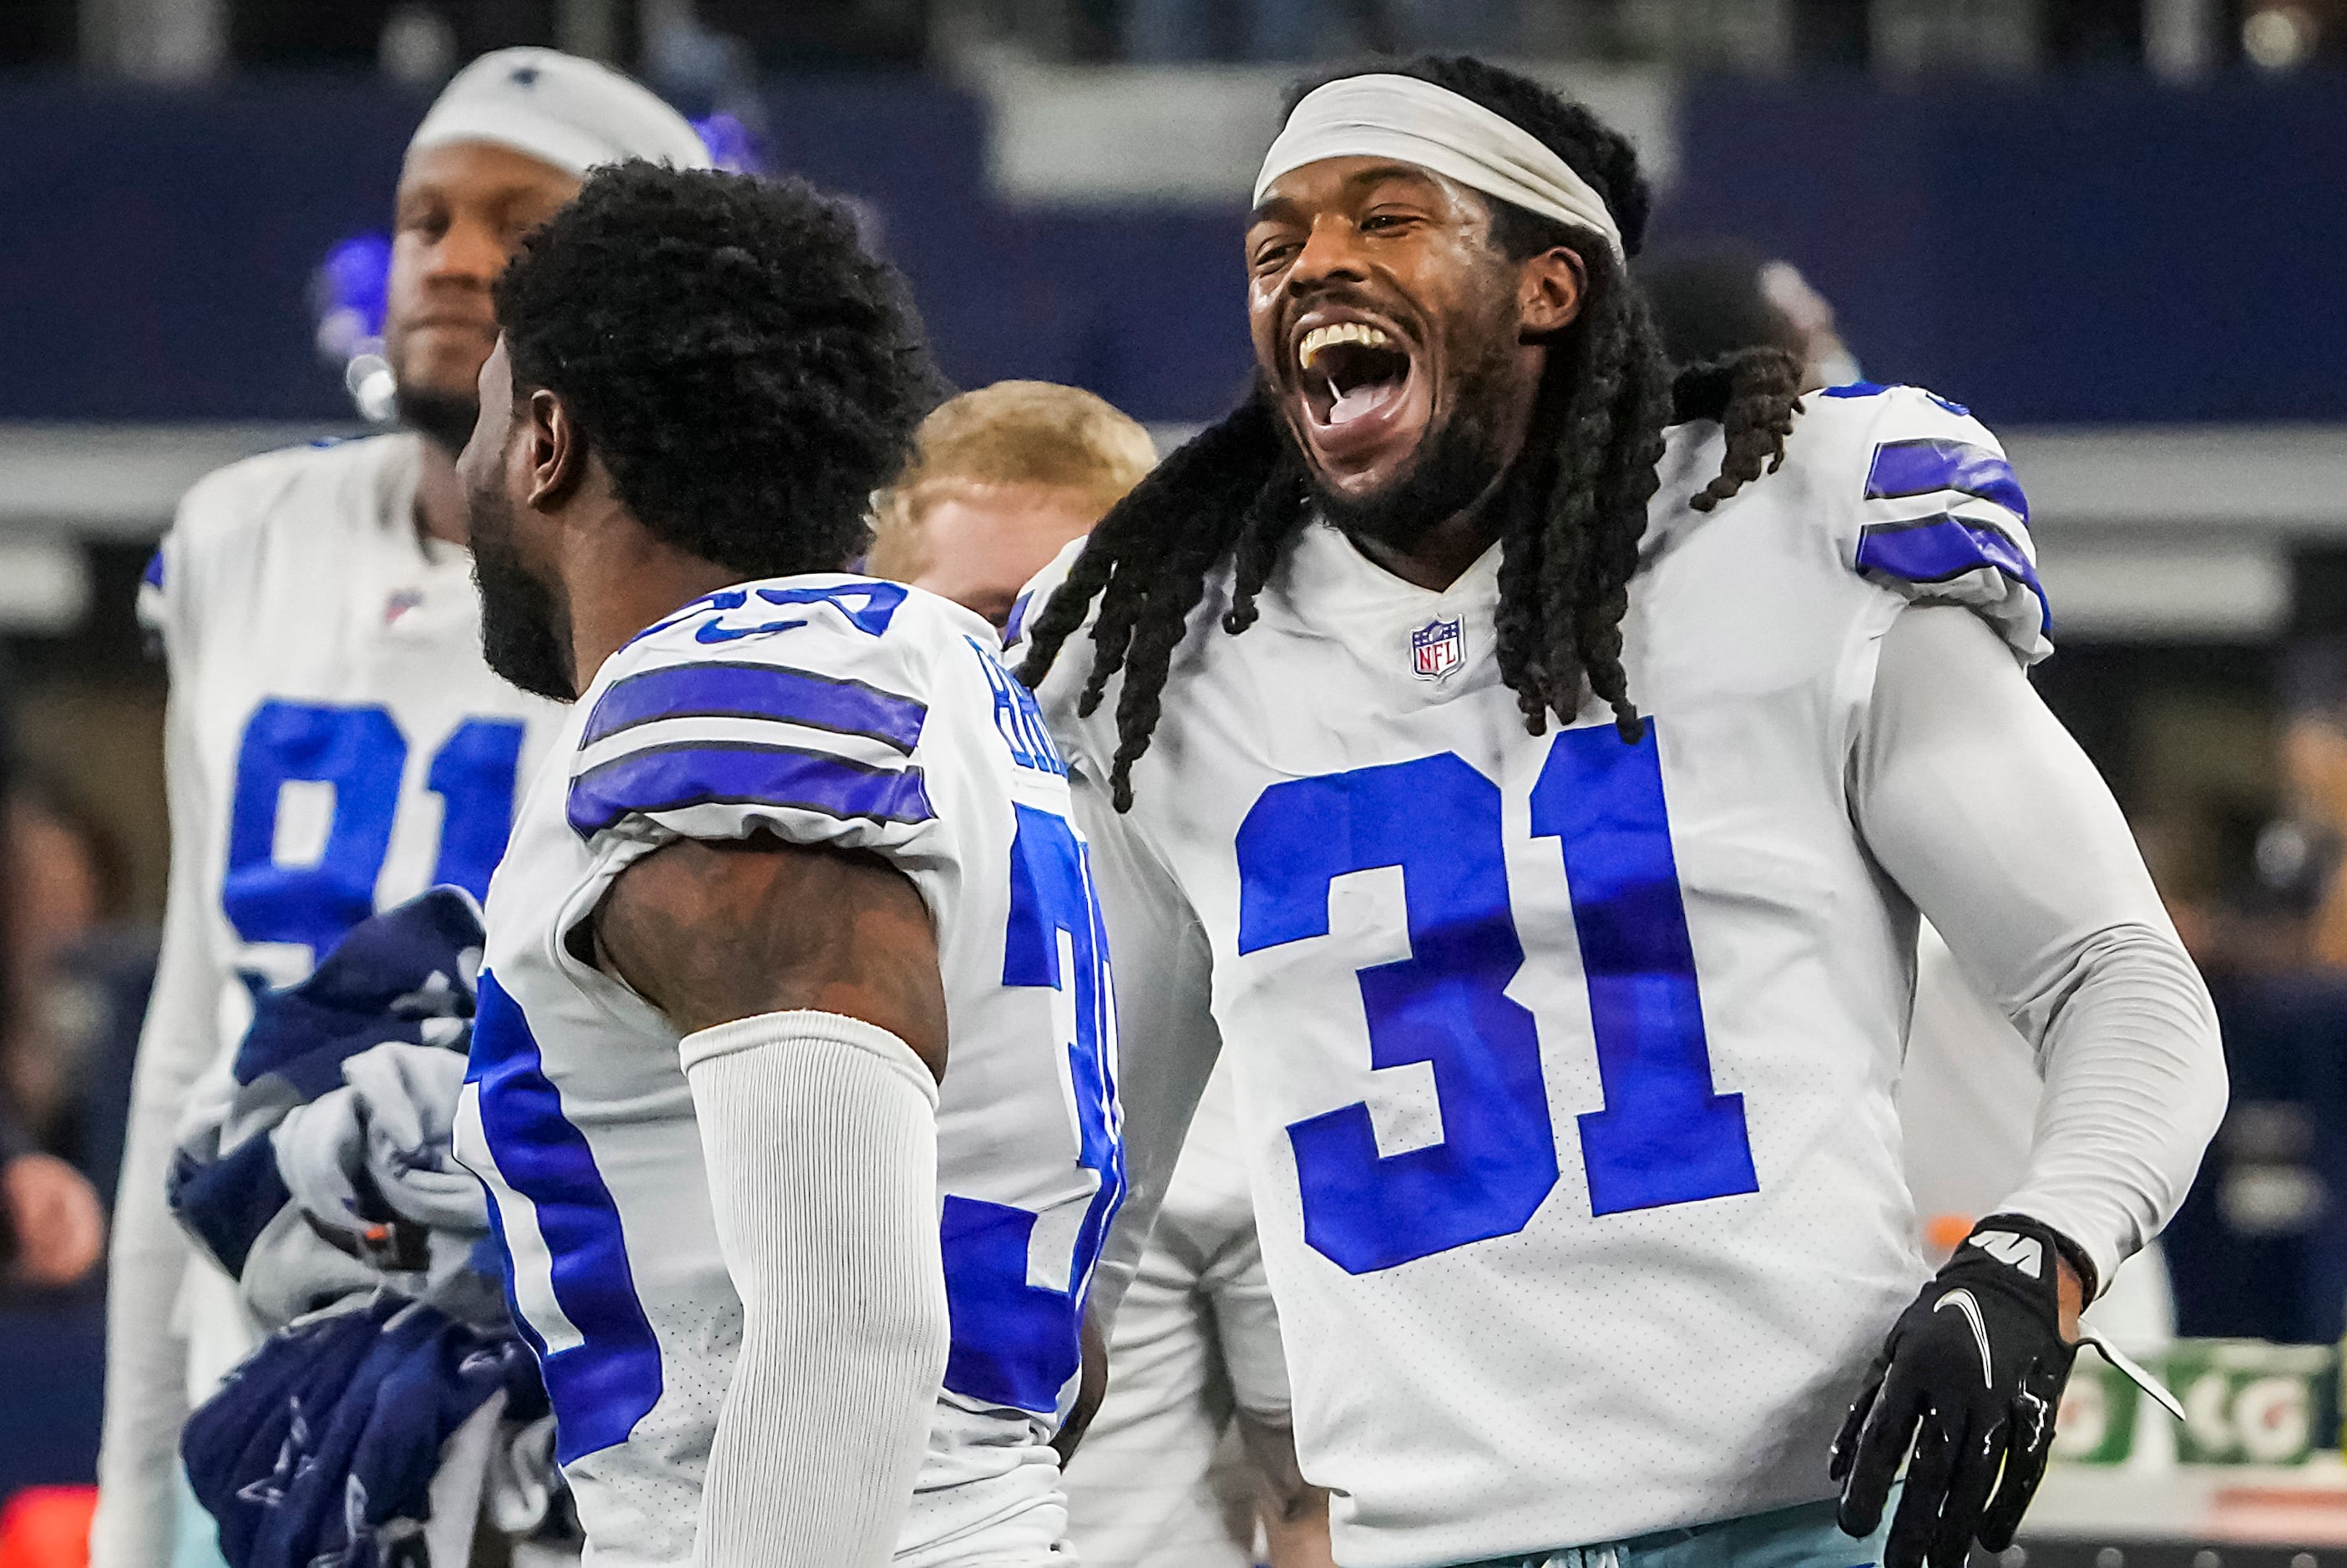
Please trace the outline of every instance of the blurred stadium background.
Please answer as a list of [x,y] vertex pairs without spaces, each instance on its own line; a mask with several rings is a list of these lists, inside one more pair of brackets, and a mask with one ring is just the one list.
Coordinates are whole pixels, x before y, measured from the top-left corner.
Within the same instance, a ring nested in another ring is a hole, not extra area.
[[[1285,85],[1311,60],[1379,49],[1460,48],[1532,64],[1635,135],[1662,190],[1661,249],[1789,261],[1834,311],[1840,334],[1872,380],[1916,382],[1968,405],[2004,437],[2032,499],[2060,651],[2041,684],[2114,783],[2226,1014],[2235,1108],[2168,1249],[2181,1334],[2336,1346],[2347,1301],[2347,892],[2336,875],[2347,816],[2347,0],[0,0],[0,685],[13,712],[5,1094],[53,1148],[110,1185],[167,852],[159,737],[163,690],[131,616],[141,567],[187,483],[237,456],[361,428],[348,323],[320,324],[336,245],[385,228],[401,149],[430,94],[464,58],[506,43],[548,43],[629,67],[692,113],[730,115],[766,162],[852,195],[915,287],[948,373],[964,387],[1020,375],[1098,391],[1171,440],[1235,397],[1250,365],[1238,298],[1244,195]],[[2176,1562],[2347,1559],[2347,1472],[2329,1463],[2150,1478],[2121,1470],[2056,1477],[2039,1530],[2168,1540]],[[0,1497],[93,1473],[103,1281],[57,1293],[0,1286]],[[2335,1443],[2335,1372],[2318,1373],[2311,1440]]]

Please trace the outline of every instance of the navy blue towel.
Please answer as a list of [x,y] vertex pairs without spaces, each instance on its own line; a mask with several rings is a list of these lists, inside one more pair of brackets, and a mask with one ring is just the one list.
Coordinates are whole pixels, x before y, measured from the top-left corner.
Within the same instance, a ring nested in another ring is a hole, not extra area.
[[342,1087],[345,1061],[390,1040],[464,1050],[475,1002],[474,985],[483,936],[478,907],[463,889],[442,886],[355,926],[305,979],[289,988],[261,990],[233,1063],[236,1091],[222,1125],[240,1129],[235,1143],[223,1145],[222,1126],[208,1126],[176,1151],[168,1180],[169,1201],[182,1224],[231,1275],[241,1277],[252,1245],[291,1199],[266,1131],[288,1110]]
[[185,1424],[180,1448],[194,1492],[218,1523],[220,1550],[231,1568],[388,1568],[428,1513],[428,1489],[446,1439],[497,1391],[508,1395],[507,1416],[528,1421],[546,1412],[535,1359],[516,1335],[467,1327],[428,1305],[384,1292],[340,1310],[302,1320],[272,1336]]

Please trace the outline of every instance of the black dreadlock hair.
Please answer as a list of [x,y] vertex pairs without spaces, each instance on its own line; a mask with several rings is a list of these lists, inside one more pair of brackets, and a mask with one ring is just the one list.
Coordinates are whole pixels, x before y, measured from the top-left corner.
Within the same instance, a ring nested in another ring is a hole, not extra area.
[[[1719,419],[1727,443],[1721,472],[1690,504],[1706,511],[1782,459],[1799,397],[1799,365],[1779,349],[1755,349],[1673,376],[1642,296],[1602,240],[1509,203],[1489,199],[1494,244],[1512,261],[1565,245],[1580,253],[1589,276],[1582,314],[1553,342],[1523,449],[1491,498],[1501,543],[1496,642],[1501,678],[1517,693],[1529,733],[1543,733],[1551,712],[1569,723],[1589,690],[1610,706],[1625,742],[1644,734],[1621,662],[1621,625],[1669,422]],[[1098,598],[1093,661],[1078,711],[1094,712],[1112,677],[1123,671],[1111,786],[1118,810],[1131,807],[1131,768],[1149,747],[1170,666],[1210,571],[1229,556],[1235,578],[1224,630],[1239,634],[1256,619],[1256,597],[1307,517],[1306,475],[1260,385],[1239,409],[1174,452],[1101,521],[1053,600],[1033,618],[1021,680],[1039,685]],[[1620,227],[1625,253],[1639,250],[1651,199],[1629,143],[1590,113],[1527,78],[1466,56],[1423,56],[1392,69],[1462,95],[1532,132],[1594,188]],[[1315,81],[1290,95],[1292,110]]]

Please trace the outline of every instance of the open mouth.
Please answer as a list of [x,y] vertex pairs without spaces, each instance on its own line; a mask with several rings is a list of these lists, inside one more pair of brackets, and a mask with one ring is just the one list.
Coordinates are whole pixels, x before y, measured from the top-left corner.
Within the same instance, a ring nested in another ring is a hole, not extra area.
[[1309,324],[1294,341],[1293,384],[1300,408],[1300,434],[1322,476],[1346,488],[1377,482],[1377,477],[1413,451],[1431,415],[1431,381],[1420,372],[1418,354],[1395,329],[1355,316]]
[[1314,327],[1300,339],[1296,349],[1298,375],[1313,425],[1332,430],[1392,409],[1407,391],[1413,364],[1408,351],[1382,328],[1362,322],[1345,322]]

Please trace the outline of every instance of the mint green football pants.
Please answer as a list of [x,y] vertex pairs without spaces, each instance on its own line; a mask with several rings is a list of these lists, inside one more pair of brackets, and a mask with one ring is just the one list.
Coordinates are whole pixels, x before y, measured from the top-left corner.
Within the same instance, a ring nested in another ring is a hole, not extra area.
[[1835,1522],[1836,1503],[1832,1499],[1695,1527],[1663,1531],[1622,1542],[1562,1549],[1460,1565],[1463,1568],[1876,1568],[1898,1502],[1895,1490],[1874,1535],[1860,1540],[1844,1534]]

